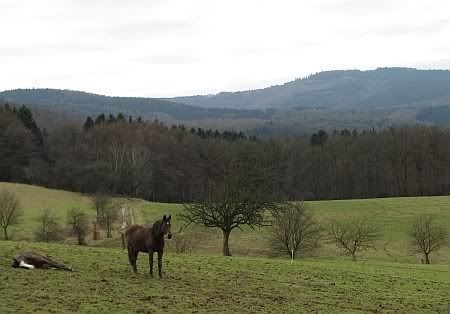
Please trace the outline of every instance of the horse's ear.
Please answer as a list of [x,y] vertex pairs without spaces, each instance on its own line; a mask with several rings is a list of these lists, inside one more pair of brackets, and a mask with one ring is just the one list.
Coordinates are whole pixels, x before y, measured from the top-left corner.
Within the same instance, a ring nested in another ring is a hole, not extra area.
[[163,216],[163,221],[166,221],[167,219],[166,215]]
[[169,215],[168,220],[169,222],[171,219],[171,215]]

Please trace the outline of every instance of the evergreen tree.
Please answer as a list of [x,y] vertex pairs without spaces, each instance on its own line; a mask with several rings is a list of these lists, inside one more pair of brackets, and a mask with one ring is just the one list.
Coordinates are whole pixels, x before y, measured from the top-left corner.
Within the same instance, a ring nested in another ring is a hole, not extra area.
[[94,122],[90,116],[88,116],[84,124],[83,129],[86,131],[93,127],[94,126]]
[[108,124],[116,122],[116,118],[115,118],[114,114],[109,114],[107,122]]
[[125,122],[125,117],[122,113],[118,113],[116,121],[119,122]]
[[95,121],[95,125],[98,125],[104,123],[106,121],[106,117],[104,113],[100,113],[102,114],[98,115]]
[[43,139],[42,134],[34,119],[30,109],[25,106],[22,106],[17,112],[17,116],[25,127],[31,131],[33,135],[33,140],[37,146],[42,147],[43,145]]

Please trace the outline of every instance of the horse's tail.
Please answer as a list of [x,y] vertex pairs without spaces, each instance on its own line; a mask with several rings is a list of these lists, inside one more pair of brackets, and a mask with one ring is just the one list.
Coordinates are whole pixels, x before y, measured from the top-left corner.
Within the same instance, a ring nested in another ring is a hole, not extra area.
[[126,246],[125,235],[124,233],[121,233],[122,248],[123,249],[125,249]]
[[124,250],[125,248],[125,246],[130,247],[130,246],[132,247],[131,235],[133,232],[135,226],[133,225],[124,230],[121,234],[122,242],[122,246]]

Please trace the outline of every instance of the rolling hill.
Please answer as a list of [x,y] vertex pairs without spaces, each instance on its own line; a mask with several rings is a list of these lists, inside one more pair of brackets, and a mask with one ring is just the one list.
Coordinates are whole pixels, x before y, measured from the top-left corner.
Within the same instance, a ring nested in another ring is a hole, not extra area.
[[[224,92],[214,95],[204,95],[168,98],[111,97],[78,91],[49,89],[19,89],[0,92],[0,101],[29,105],[44,117],[46,112],[63,114],[66,122],[72,117],[78,121],[84,121],[88,115],[94,116],[101,113],[122,113],[135,117],[140,116],[147,120],[158,119],[168,123],[208,128],[243,130],[258,136],[297,132],[306,132],[311,133],[321,129],[329,130],[346,128],[361,130],[375,128],[379,129],[404,124],[427,124],[450,125],[450,70],[421,70],[406,68],[380,68],[371,71],[348,70],[322,72],[279,85],[261,89],[237,92]],[[61,119],[43,119],[47,122]]]
[[[370,259],[382,261],[411,262],[417,262],[419,257],[411,253],[407,234],[409,226],[416,215],[423,212],[431,213],[438,216],[450,228],[450,196],[438,196],[434,197],[417,197],[328,201],[315,201],[307,202],[308,206],[317,213],[319,220],[325,225],[332,219],[344,219],[348,217],[364,217],[371,220],[381,228],[382,237],[377,245],[377,249],[364,253],[364,259]],[[38,226],[37,217],[47,208],[52,210],[63,225],[67,210],[74,207],[81,208],[87,211],[91,218],[95,219],[95,211],[92,206],[91,196],[71,192],[21,184],[0,182],[0,190],[5,189],[15,192],[19,198],[24,208],[24,217],[21,225],[13,231],[14,239],[31,240],[34,231]],[[182,225],[178,218],[183,205],[158,203],[135,199],[116,198],[123,206],[132,207],[136,223],[145,224],[152,222],[166,214],[174,216],[173,229],[176,234]],[[271,256],[270,248],[268,240],[269,231],[266,227],[253,229],[244,227],[244,232],[236,231],[231,234],[230,245],[233,254],[257,256]],[[222,235],[220,230],[194,227],[184,231],[193,241],[197,252],[220,254],[222,247]],[[342,258],[339,252],[325,241],[322,248],[316,257],[327,258]],[[120,246],[119,234],[115,232],[115,238],[112,242],[103,237],[103,241],[95,242],[91,240],[91,235],[88,236],[88,243],[97,246]],[[431,258],[433,262],[446,263],[450,262],[450,247],[447,247]]]
[[206,108],[169,101],[152,98],[126,97],[113,97],[88,93],[80,91],[49,89],[18,89],[0,92],[0,100],[17,104],[23,104],[49,111],[63,112],[78,116],[96,115],[102,113],[111,113],[116,114],[120,112],[126,115],[141,116],[146,119],[165,118],[177,120],[195,120],[225,118],[233,119],[242,118],[266,118],[270,116],[270,112],[264,112],[260,110],[245,110],[210,108]]
[[322,72],[289,82],[282,85],[273,86],[261,89],[238,92],[224,92],[214,95],[167,98],[169,100],[203,107],[244,109],[259,108],[289,108],[293,107],[314,108],[335,108],[372,109],[376,108],[402,106],[412,106],[419,107],[446,104],[450,104],[450,70],[420,70],[408,68],[377,68],[379,69],[366,71],[352,70],[330,71]]

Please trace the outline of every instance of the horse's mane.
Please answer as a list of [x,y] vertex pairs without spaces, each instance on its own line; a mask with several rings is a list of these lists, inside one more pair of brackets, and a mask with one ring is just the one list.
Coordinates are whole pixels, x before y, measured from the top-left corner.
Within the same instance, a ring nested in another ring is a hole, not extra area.
[[156,220],[151,228],[151,232],[153,236],[154,235],[155,236],[160,229],[161,225],[162,225],[162,221],[160,220],[157,221]]

